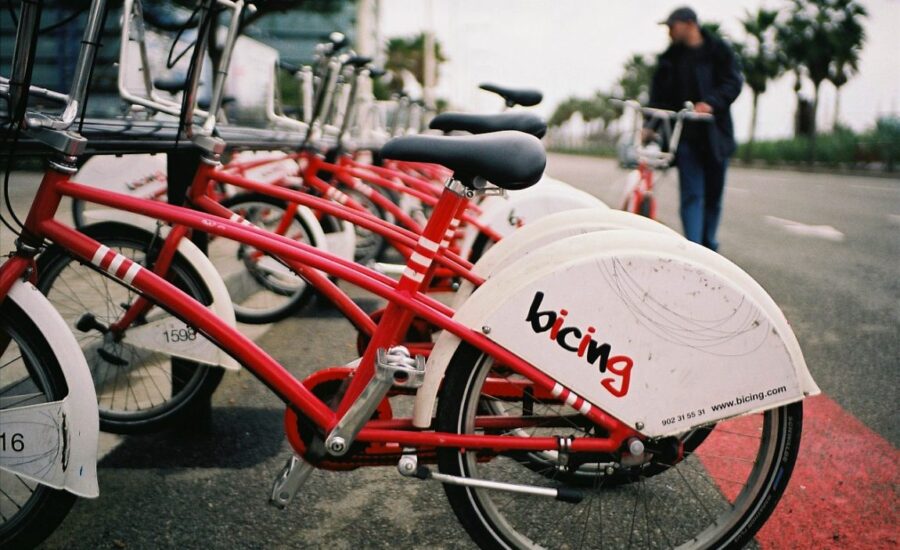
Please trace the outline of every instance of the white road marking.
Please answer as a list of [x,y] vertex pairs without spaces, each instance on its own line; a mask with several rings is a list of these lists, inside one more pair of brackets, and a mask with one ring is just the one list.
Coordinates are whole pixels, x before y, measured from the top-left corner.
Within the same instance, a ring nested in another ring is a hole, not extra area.
[[888,187],[868,185],[858,184],[851,184],[851,187],[859,189],[871,190],[888,191],[900,191],[900,187]]
[[887,217],[890,222],[895,224],[900,225],[900,214],[889,214]]
[[844,234],[835,228],[829,225],[809,225],[794,221],[767,215],[764,218],[767,223],[780,227],[789,232],[797,235],[815,237],[837,242],[842,242],[845,238]]

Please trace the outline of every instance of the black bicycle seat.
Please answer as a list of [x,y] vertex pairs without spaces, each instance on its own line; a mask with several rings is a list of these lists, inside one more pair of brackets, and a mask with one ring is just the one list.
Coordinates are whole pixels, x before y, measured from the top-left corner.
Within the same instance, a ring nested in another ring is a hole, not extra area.
[[479,115],[475,114],[446,112],[435,116],[431,121],[428,127],[445,132],[463,131],[475,134],[480,134],[511,130],[527,133],[539,138],[545,135],[547,128],[546,123],[538,116],[525,112],[510,112],[497,114]]
[[533,89],[517,89],[502,87],[487,83],[482,83],[479,88],[499,95],[503,97],[508,107],[519,105],[527,107],[537,105],[542,101],[543,97],[540,91]]
[[154,79],[153,84],[154,87],[160,90],[168,92],[173,94],[179,92],[184,91],[187,85],[187,81],[186,77],[180,76],[173,77],[162,77]]
[[454,177],[466,185],[472,186],[475,177],[481,177],[502,188],[512,190],[521,189],[531,186],[542,177],[546,162],[546,154],[540,140],[531,135],[513,131],[503,131],[488,134],[465,136],[445,136],[415,135],[398,137],[390,140],[381,148],[381,156],[387,159],[440,164],[454,171]]
[[373,60],[371,57],[355,55],[353,55],[346,60],[344,64],[351,66],[357,69],[361,68],[372,62]]

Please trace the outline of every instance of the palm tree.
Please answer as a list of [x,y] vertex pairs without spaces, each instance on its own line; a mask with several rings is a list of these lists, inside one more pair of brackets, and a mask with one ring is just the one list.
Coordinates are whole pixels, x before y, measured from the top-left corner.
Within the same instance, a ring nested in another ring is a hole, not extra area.
[[829,68],[828,80],[836,87],[833,122],[837,126],[839,117],[841,87],[846,84],[850,77],[858,72],[859,57],[865,40],[865,30],[860,19],[868,15],[865,8],[854,0],[837,0],[835,7],[836,13],[836,22],[833,37],[834,58]]
[[735,51],[741,63],[746,83],[752,92],[752,108],[750,132],[747,147],[745,152],[747,161],[751,157],[757,123],[758,101],[759,96],[766,91],[768,81],[776,78],[782,73],[782,65],[777,52],[775,43],[777,11],[761,9],[754,14],[747,12],[745,18],[741,22],[747,35],[747,42],[734,44]]
[[820,86],[823,81],[830,80],[840,89],[858,68],[859,55],[865,36],[860,19],[868,14],[866,10],[854,0],[792,0],[792,9],[786,20],[778,28],[778,41],[789,69],[796,70],[801,66],[814,86],[813,111],[813,140],[815,136],[815,115],[818,107]]
[[788,68],[799,74],[798,68],[802,67],[814,86],[812,130],[812,138],[815,139],[816,129],[815,117],[818,107],[820,86],[828,77],[833,55],[833,31],[834,25],[830,8],[833,0],[792,0],[792,9],[787,18],[777,29],[777,38]]

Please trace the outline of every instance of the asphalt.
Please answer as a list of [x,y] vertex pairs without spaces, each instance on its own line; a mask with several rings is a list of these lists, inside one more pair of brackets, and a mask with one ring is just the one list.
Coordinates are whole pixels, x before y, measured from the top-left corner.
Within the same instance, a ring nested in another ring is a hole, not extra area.
[[[282,512],[266,505],[271,483],[290,451],[282,435],[283,406],[247,372],[228,373],[214,397],[210,423],[154,435],[104,439],[104,454],[99,467],[101,498],[79,501],[59,529],[46,541],[46,548],[427,548],[469,548],[473,546],[449,509],[439,485],[401,479],[394,468],[363,469],[347,473],[315,472],[290,508]],[[900,334],[900,180],[734,168],[729,175],[721,237],[721,252],[754,276],[780,304],[795,329],[813,375],[825,393],[863,426],[853,444],[867,445],[896,464],[900,432],[897,416]],[[326,365],[340,365],[354,357],[354,337],[347,322],[327,307],[316,306],[300,315],[270,327],[258,342],[300,378]],[[609,160],[551,154],[548,171],[556,177],[588,191],[615,206],[625,174]],[[658,184],[660,220],[678,229],[677,182],[671,173]],[[22,176],[12,190],[17,211],[28,207],[35,178]],[[890,502],[896,503],[898,479],[880,479]],[[856,511],[837,504],[830,510],[853,519]],[[6,251],[10,236],[4,228],[0,244]],[[896,510],[882,518],[896,526]]]

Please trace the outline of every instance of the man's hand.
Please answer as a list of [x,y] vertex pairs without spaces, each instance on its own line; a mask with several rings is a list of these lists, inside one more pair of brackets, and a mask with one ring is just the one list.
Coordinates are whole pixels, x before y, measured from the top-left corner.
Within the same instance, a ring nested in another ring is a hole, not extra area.
[[712,114],[713,110],[712,106],[705,102],[697,102],[694,106],[694,111],[698,113],[705,114]]
[[658,135],[655,131],[649,128],[642,128],[641,137],[641,144],[646,145],[651,142],[657,139]]

